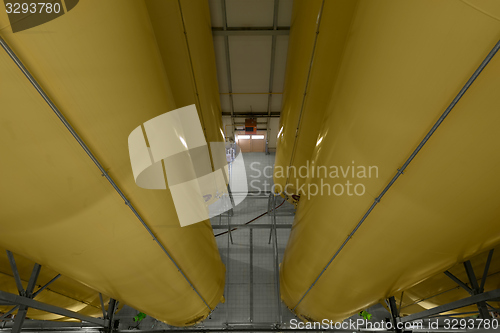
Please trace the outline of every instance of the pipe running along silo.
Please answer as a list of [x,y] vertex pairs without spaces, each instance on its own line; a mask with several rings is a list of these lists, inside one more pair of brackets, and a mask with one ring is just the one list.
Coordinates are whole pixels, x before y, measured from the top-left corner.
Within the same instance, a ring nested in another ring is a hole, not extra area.
[[[80,314],[93,317],[103,317],[102,307],[100,302],[99,293],[86,286],[67,277],[61,276],[50,268],[43,266],[40,270],[36,283],[36,287],[34,290],[35,300],[46,304],[53,305],[74,311]],[[6,250],[0,248],[0,290],[15,294],[19,293],[16,284],[9,262]],[[20,256],[13,254],[19,275],[24,288],[26,288],[34,267],[35,263],[30,260]],[[75,321],[77,320],[60,315],[39,310],[38,309],[28,308],[26,317],[31,319],[42,320]],[[0,310],[1,314],[11,313],[13,315],[17,314],[18,309],[11,305],[1,305]],[[110,298],[102,294],[104,307],[107,310]],[[50,284],[44,289],[41,288],[47,284]]]
[[[291,166],[288,157],[296,154],[292,166],[307,165],[307,150],[297,151],[303,146],[313,147],[295,219],[280,270],[281,295],[286,305],[302,318],[308,320],[342,320],[368,307],[499,243],[500,211],[498,207],[500,177],[495,166],[499,161],[500,140],[496,126],[499,121],[497,91],[500,87],[500,55],[495,56],[436,130],[432,128],[453,100],[493,49],[500,38],[500,3],[493,1],[316,1],[297,1],[294,5],[285,88],[283,128],[279,138],[275,174],[276,183],[282,181],[276,176],[280,166]],[[297,66],[310,66],[312,72],[295,76]],[[306,91],[305,98],[291,99],[289,91]],[[426,142],[416,156],[412,155],[421,142]],[[316,92],[321,92],[319,98],[312,98]],[[432,129],[431,137],[422,141]],[[296,134],[296,151],[292,151]]]
[[[223,141],[218,97],[208,4],[200,2],[196,7],[189,1],[94,1],[79,1],[71,11],[51,21],[25,31],[12,33],[6,13],[0,12],[0,34],[38,83],[54,105],[52,110],[5,51],[0,52],[1,149],[4,155],[0,170],[4,178],[0,199],[3,203],[0,245],[122,302],[173,326],[191,325],[205,318],[223,298],[225,272],[209,221],[181,228],[169,191],[140,189],[134,182],[128,153],[127,138],[132,130],[146,121],[168,111],[190,104],[197,104],[208,141]],[[157,10],[161,10],[162,19],[171,26],[166,30],[158,23]],[[67,123],[54,113],[54,108],[58,109]],[[175,54],[165,52],[167,43],[170,48]],[[86,145],[84,150],[75,135]]]

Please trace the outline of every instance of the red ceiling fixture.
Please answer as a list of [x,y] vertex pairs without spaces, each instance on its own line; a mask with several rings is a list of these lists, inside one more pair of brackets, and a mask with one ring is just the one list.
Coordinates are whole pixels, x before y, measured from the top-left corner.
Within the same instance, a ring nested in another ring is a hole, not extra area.
[[256,134],[257,132],[257,123],[256,119],[250,118],[249,119],[245,119],[245,134]]

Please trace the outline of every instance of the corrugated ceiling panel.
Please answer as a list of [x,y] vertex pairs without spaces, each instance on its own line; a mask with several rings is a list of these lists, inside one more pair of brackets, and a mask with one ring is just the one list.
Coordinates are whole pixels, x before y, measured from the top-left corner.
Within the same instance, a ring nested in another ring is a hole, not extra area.
[[228,27],[270,27],[273,25],[274,5],[274,0],[226,0],[227,20]]
[[267,92],[269,88],[269,80],[272,36],[230,36],[229,43],[231,62],[231,69],[233,88],[233,92],[243,92],[248,93],[263,92]]

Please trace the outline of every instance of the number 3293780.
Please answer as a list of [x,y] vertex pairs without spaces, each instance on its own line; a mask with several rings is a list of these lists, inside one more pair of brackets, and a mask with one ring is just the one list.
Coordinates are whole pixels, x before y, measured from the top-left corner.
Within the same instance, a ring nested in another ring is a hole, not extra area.
[[8,14],[13,13],[59,13],[61,10],[61,4],[57,3],[6,3],[6,11]]

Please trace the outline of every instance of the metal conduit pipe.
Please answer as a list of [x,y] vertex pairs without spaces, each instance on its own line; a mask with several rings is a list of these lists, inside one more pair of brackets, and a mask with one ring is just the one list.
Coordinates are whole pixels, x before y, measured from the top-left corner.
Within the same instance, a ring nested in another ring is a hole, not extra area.
[[500,39],[475,71],[469,79],[449,105],[424,138],[402,166],[388,184],[374,201],[373,203],[355,227],[329,261],[311,285],[303,295],[293,309],[293,312],[317,282],[323,274],[349,241],[367,218],[381,199],[401,175],[430,138],[460,100],[472,84],[491,60],[493,58],[500,48]]
[[194,291],[207,307],[212,311],[212,310],[206,301],[196,289],[188,278],[180,268],[173,258],[163,245],[159,241],[151,230],[118,186],[108,174],[100,163],[76,132],[56,106],[50,99],[41,87],[30,73],[25,67],[14,52],[0,36],[0,44],[2,47],[23,73],[44,100],[49,106],[79,144],[88,156],[98,168],[104,176],[113,187],[150,235],[159,246]]

